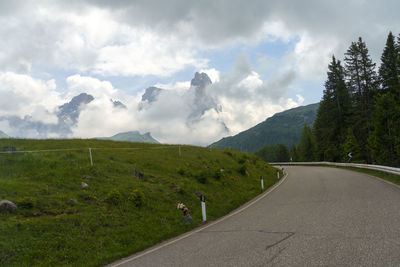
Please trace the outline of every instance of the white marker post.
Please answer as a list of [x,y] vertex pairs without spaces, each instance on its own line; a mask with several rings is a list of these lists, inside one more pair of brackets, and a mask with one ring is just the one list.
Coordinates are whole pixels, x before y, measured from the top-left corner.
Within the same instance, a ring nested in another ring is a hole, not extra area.
[[206,218],[206,209],[205,198],[203,194],[201,196],[201,201],[202,213],[203,221],[204,223],[207,219]]
[[277,172],[277,179],[280,179],[280,174],[278,169]]
[[93,166],[93,162],[91,148],[89,148],[89,153],[91,166]]
[[264,190],[264,187],[263,176],[260,176],[261,182],[261,189]]

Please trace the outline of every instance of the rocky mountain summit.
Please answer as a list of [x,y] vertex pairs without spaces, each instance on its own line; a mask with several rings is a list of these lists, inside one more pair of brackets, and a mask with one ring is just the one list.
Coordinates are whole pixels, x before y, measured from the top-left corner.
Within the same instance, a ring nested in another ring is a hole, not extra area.
[[60,106],[59,109],[58,116],[59,120],[66,122],[74,124],[76,123],[80,113],[81,109],[86,105],[94,100],[94,96],[84,93],[82,93],[77,96],[73,97],[71,101]]
[[154,102],[156,101],[158,96],[158,95],[165,90],[157,87],[151,86],[153,87],[148,87],[145,91],[145,92],[142,96],[142,102],[147,101],[149,103]]
[[142,134],[141,135],[139,131],[131,131],[127,132],[119,133],[110,137],[106,137],[96,138],[95,139],[107,140],[120,141],[131,142],[150,143],[159,143],[158,141],[153,138],[149,132]]
[[203,73],[196,72],[194,77],[191,81],[191,87],[195,87],[198,89],[202,90],[206,88],[208,86],[212,84],[212,82],[208,75],[206,73],[202,72]]

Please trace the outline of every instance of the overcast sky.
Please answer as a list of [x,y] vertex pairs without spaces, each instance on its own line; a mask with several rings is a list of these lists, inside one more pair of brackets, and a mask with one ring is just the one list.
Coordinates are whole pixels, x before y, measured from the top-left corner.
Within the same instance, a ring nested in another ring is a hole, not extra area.
[[[91,93],[97,99],[83,110],[71,137],[109,136],[127,130],[150,131],[154,137],[162,142],[207,145],[227,135],[232,135],[249,128],[280,111],[297,106],[318,102],[321,98],[328,63],[334,53],[340,60],[351,42],[363,37],[374,61],[378,64],[389,30],[398,36],[400,29],[398,14],[400,4],[398,0],[371,1],[363,0],[312,1],[224,0],[152,0],[71,0],[67,1],[47,0],[24,1],[0,1],[0,105],[0,116],[31,116],[33,120],[55,124],[57,107],[81,92]],[[186,112],[190,112],[190,97],[182,97],[189,89],[190,82],[197,70],[207,72],[214,84],[206,91],[221,107],[221,111],[209,110],[195,123],[188,125]],[[156,106],[141,110],[137,108],[145,88],[155,85],[170,90],[168,97],[162,98]],[[107,101],[111,98],[122,101],[129,109],[114,111]],[[6,120],[0,121],[0,130],[21,135]],[[230,131],[220,126],[222,121]]]

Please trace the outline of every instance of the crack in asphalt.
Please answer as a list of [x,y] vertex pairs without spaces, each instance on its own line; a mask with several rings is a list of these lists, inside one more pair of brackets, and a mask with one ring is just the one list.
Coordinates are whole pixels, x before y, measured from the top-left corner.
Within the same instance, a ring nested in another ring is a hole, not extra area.
[[281,234],[279,235],[285,234],[286,236],[272,244],[266,246],[266,250],[267,250],[279,244],[292,237],[295,233],[296,232],[276,232],[261,230],[210,230],[206,231],[202,231],[198,233],[214,233],[219,232],[223,233],[240,232],[260,232],[268,234]]
[[[267,246],[266,249],[267,250],[275,246],[292,237],[295,233],[293,232],[276,232],[274,233],[287,234],[287,236],[276,242],[272,244]],[[267,233],[269,233],[268,231]]]

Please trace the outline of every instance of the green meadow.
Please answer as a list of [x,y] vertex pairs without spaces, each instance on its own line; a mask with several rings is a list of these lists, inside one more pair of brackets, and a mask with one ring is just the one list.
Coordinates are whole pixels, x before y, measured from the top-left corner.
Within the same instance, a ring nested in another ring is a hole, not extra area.
[[[201,207],[199,199],[194,193],[198,191],[204,194],[206,198],[208,220],[213,220],[228,213],[261,193],[259,176],[263,175],[265,187],[268,188],[276,182],[276,170],[254,155],[228,150],[222,150],[188,146],[131,143],[95,140],[38,140],[0,139],[0,151],[7,147],[16,147],[17,153],[0,153],[0,199],[6,199],[18,204],[18,210],[0,214],[0,266],[100,266],[142,250],[157,243],[192,229],[202,224]],[[182,212],[176,208],[178,202],[183,202],[188,208],[194,224],[188,224],[182,220]],[[89,148],[92,148],[93,167],[90,162]],[[86,183],[89,187],[83,188],[81,183]],[[57,149],[72,149],[58,151]]]

